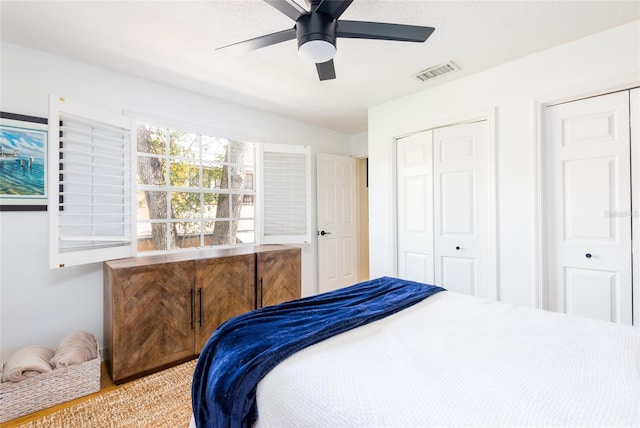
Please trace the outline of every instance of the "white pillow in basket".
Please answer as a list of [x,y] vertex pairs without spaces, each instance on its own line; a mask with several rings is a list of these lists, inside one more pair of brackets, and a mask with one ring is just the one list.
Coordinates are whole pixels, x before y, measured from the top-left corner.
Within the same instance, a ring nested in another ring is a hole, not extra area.
[[70,365],[81,364],[87,361],[97,358],[97,343],[94,336],[88,332],[78,331],[67,336],[60,344],[55,352],[55,355],[50,360],[51,365],[55,368],[62,368]]
[[44,346],[34,345],[30,345],[19,350],[10,357],[4,368],[2,379],[5,382],[17,382],[38,374],[51,372],[52,368],[49,361],[54,354],[54,350]]

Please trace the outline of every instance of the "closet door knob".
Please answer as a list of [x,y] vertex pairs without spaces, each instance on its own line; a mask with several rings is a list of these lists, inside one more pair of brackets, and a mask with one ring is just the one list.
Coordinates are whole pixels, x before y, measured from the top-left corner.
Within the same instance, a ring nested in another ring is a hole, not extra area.
[[592,258],[592,254],[590,253],[588,253],[584,256],[589,259]]

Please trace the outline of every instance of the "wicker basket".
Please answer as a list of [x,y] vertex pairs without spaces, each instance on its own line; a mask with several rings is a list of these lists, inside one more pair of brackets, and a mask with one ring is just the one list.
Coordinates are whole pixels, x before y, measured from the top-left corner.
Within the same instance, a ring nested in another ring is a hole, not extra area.
[[53,371],[28,378],[19,382],[8,382],[0,383],[0,423],[90,394],[100,390],[101,359],[99,357],[78,365],[72,365],[68,367],[55,369]]

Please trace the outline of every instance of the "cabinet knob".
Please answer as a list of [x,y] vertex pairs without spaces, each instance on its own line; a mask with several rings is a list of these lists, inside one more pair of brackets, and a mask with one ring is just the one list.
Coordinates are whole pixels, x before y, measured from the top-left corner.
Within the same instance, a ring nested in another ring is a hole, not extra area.
[[592,254],[590,253],[588,253],[584,256],[589,259],[592,258]]
[[460,246],[456,246],[455,248],[456,250],[460,250],[462,248]]

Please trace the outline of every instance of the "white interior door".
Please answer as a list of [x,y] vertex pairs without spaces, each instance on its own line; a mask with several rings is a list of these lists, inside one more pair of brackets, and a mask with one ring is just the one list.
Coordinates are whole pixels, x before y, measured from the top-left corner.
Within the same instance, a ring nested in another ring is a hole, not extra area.
[[433,216],[433,131],[427,131],[397,140],[397,173],[398,239],[398,274],[400,278],[431,284],[435,282],[434,265]]
[[355,158],[329,154],[317,154],[317,196],[319,292],[329,291],[356,283],[358,278],[357,253],[357,220],[356,179],[356,162]]
[[439,285],[452,291],[492,298],[497,298],[496,286],[491,269],[493,260],[490,242],[491,227],[489,206],[492,201],[489,174],[490,156],[487,122],[481,121],[430,130],[397,140],[398,275],[403,278]]
[[629,92],[625,91],[548,107],[546,110],[549,196],[549,309],[556,311],[628,324],[632,323],[631,230],[631,200],[629,108]]
[[489,207],[490,193],[488,169],[489,161],[487,122],[483,121],[435,129],[433,134],[434,156],[434,237],[436,251],[435,268],[435,283],[451,291],[491,298],[495,298],[495,287],[491,278],[491,260],[489,246]]

